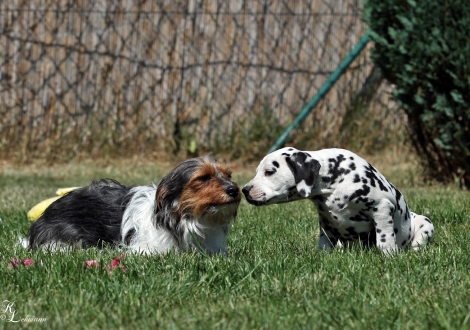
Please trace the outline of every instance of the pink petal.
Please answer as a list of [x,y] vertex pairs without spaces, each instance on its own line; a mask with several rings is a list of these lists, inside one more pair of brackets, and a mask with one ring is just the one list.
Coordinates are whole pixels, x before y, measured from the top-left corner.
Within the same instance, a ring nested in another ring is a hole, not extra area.
[[116,268],[119,264],[120,260],[119,258],[120,257],[116,258],[111,262],[111,267],[112,269]]
[[34,260],[30,259],[25,259],[21,260],[14,258],[12,258],[7,268],[9,270],[10,270],[14,268],[18,268],[22,265],[27,266],[25,267],[30,266],[34,264]]
[[20,260],[16,259],[17,258],[12,258],[10,262],[10,264],[17,266],[21,265],[20,264]]
[[121,265],[118,264],[120,264],[120,260],[126,256],[123,254],[119,257],[117,257],[113,259],[109,265],[106,265],[101,267],[99,263],[95,260],[86,260],[84,265],[88,268],[96,267],[100,267],[107,270],[109,274],[112,274],[114,269],[118,268],[119,269],[125,272],[125,267]]
[[120,261],[120,259],[124,258],[126,256],[123,254],[122,253],[121,257],[117,257],[114,259],[113,260],[111,263],[111,267],[114,269],[115,268],[119,265]]
[[12,258],[7,268],[9,270],[13,269],[14,268],[18,268],[20,265],[21,264],[19,260],[15,258]]
[[92,268],[94,265],[95,267],[99,266],[99,262],[98,264],[97,260],[86,260],[85,262],[85,266],[89,268]]

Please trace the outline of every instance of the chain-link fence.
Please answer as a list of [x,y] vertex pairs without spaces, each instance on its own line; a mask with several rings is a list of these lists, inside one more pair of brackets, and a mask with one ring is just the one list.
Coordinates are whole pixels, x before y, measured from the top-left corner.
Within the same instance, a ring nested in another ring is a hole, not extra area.
[[[31,151],[54,152],[88,152],[93,153],[176,151],[199,148],[232,151],[232,157],[240,157],[244,147],[264,153],[285,127],[316,92],[332,72],[359,40],[367,29],[362,20],[362,5],[360,0],[252,0],[240,1],[218,0],[164,0],[160,1],[132,0],[3,0],[0,5],[0,146],[2,153],[17,152],[24,155]],[[364,91],[373,66],[366,50],[352,65],[299,131],[292,138],[298,142],[309,140],[312,149],[341,142],[338,136],[345,128],[344,118],[353,123],[359,116],[375,118],[366,125],[377,125],[380,135],[374,139],[386,139],[387,131],[400,126],[403,120],[390,105],[384,82],[376,85],[365,109],[351,111],[351,102]],[[359,125],[361,131],[369,128]]]

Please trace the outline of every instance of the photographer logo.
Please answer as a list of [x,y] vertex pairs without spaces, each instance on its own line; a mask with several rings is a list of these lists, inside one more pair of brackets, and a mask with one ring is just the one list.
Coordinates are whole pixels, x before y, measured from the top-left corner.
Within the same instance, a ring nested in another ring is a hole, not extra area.
[[15,323],[22,322],[28,323],[29,322],[37,322],[41,323],[47,321],[47,318],[39,318],[27,316],[28,317],[22,317],[19,313],[15,306],[15,302],[12,302],[8,300],[4,300],[0,305],[0,320],[2,321]]

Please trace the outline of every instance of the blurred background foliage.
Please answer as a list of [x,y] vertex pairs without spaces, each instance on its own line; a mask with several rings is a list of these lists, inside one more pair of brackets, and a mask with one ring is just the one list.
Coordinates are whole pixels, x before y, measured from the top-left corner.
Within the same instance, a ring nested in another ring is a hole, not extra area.
[[463,186],[470,187],[470,1],[458,1],[432,0],[424,2],[417,2],[413,0],[386,1],[366,0],[365,5],[366,19],[371,28],[374,47],[371,54],[374,61],[380,68],[387,80],[395,86],[392,93],[395,100],[408,116],[408,134],[417,153],[421,158],[429,176],[446,183],[457,181]]

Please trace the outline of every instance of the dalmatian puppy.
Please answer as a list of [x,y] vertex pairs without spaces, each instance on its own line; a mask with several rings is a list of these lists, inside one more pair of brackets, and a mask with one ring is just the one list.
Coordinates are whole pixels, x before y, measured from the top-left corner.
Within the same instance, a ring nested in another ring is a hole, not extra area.
[[327,149],[316,151],[300,151],[293,148],[284,148],[267,155],[261,162],[256,171],[256,175],[242,190],[248,202],[256,206],[283,203],[304,199],[311,199],[318,210],[320,225],[320,236],[319,247],[327,249],[360,241],[367,245],[376,246],[387,254],[403,250],[409,246],[415,250],[431,241],[434,233],[434,226],[428,218],[410,211],[403,195],[375,168],[362,158],[350,151],[342,149]]

